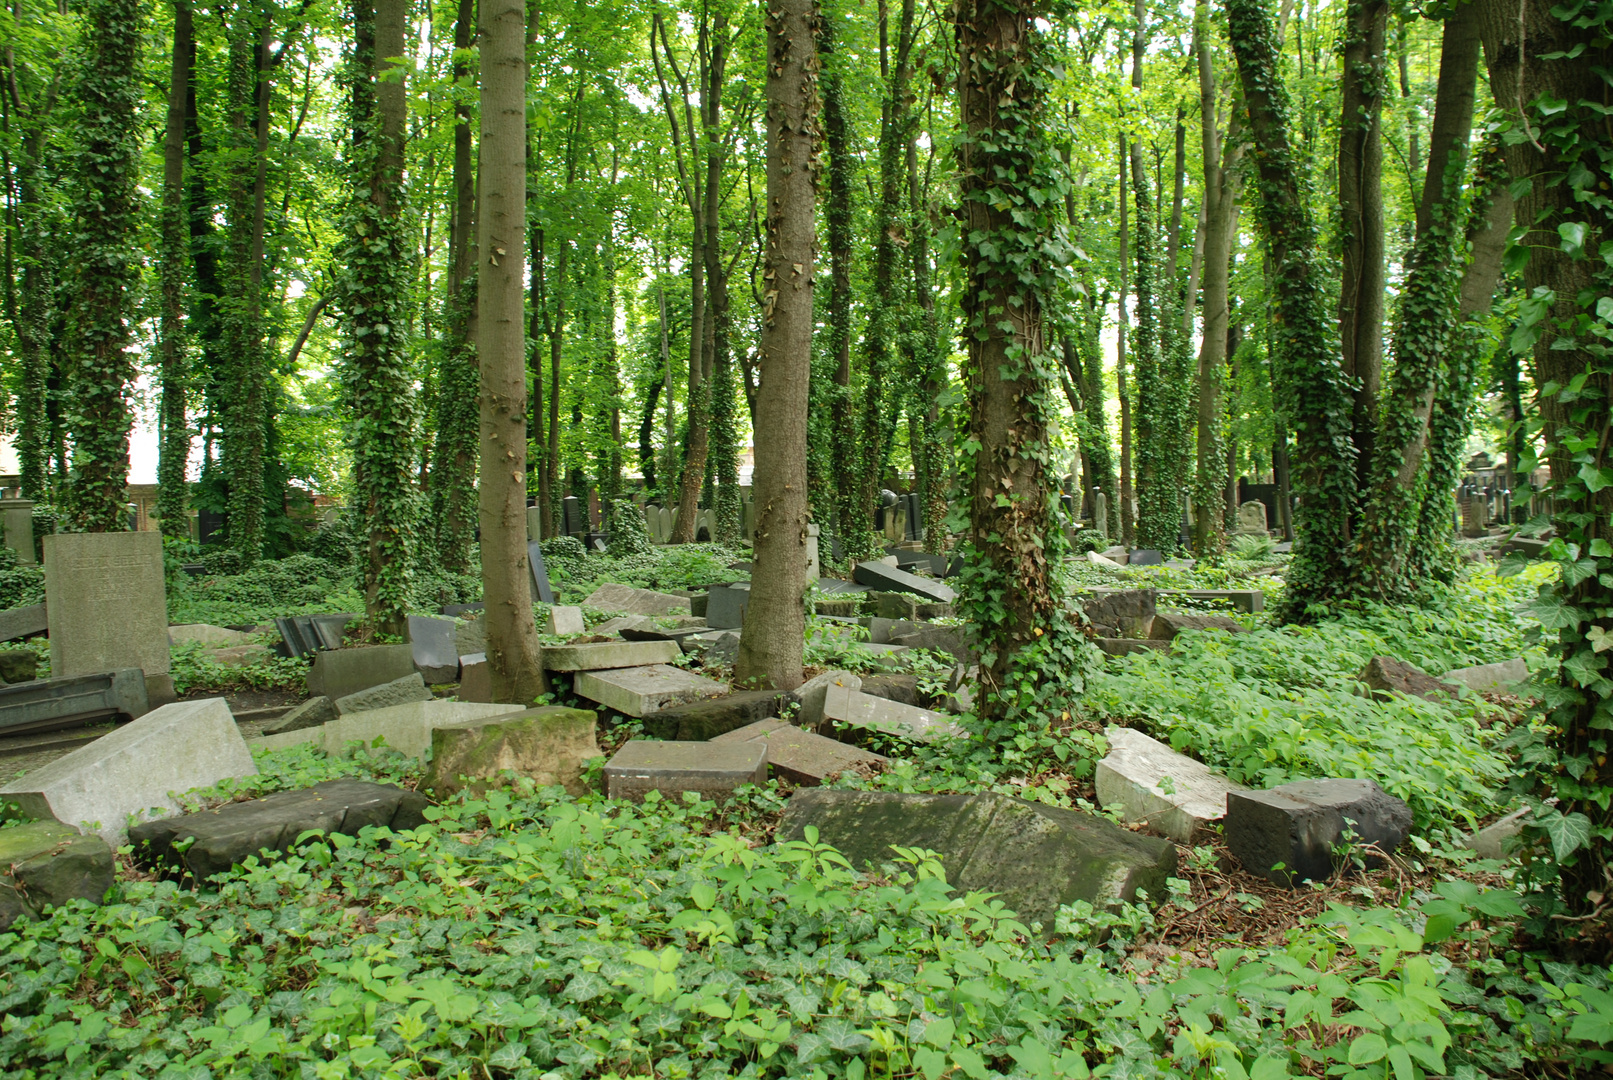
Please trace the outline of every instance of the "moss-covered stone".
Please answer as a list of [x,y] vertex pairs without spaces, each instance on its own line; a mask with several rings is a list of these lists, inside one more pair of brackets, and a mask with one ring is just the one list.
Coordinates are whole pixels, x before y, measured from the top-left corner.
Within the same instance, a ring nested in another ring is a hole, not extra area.
[[478,725],[436,729],[432,734],[432,759],[425,786],[441,797],[468,787],[482,792],[505,771],[529,778],[541,786],[559,785],[575,796],[588,790],[582,775],[587,762],[602,755],[595,738],[597,717],[593,711],[545,706],[511,714]]
[[53,821],[39,821],[0,830],[0,930],[4,930],[20,917],[34,917],[73,898],[99,902],[114,882],[113,851],[99,836],[82,836],[76,828]]

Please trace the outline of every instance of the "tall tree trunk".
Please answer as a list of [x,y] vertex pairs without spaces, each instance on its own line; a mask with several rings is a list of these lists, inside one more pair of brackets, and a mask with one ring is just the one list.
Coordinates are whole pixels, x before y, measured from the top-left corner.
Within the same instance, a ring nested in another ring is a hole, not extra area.
[[545,689],[533,614],[525,519],[527,436],[526,324],[524,319],[526,163],[526,84],[525,5],[517,0],[480,0],[481,88],[477,230],[478,356],[481,370],[480,391],[481,476],[478,487],[481,530],[481,563],[487,626],[487,654],[494,699],[529,704]]
[[801,684],[804,647],[808,506],[806,489],[807,409],[811,363],[818,131],[816,34],[819,20],[817,0],[781,0],[767,10],[767,187],[763,273],[764,290],[760,350],[761,381],[757,397],[757,429],[767,435],[757,440],[754,491],[757,518],[751,591],[735,672],[736,680],[788,690]]
[[1120,420],[1120,444],[1119,489],[1120,539],[1122,546],[1130,550],[1135,544],[1135,518],[1133,476],[1132,400],[1128,383],[1127,362],[1128,329],[1127,298],[1129,283],[1129,232],[1128,183],[1129,159],[1126,136],[1121,134],[1119,144],[1118,184],[1119,190],[1119,237],[1118,244],[1119,284],[1117,302],[1117,350],[1116,373]]
[[15,61],[9,48],[5,53],[6,91],[14,113],[27,130],[18,141],[16,221],[22,266],[22,284],[14,330],[20,369],[17,406],[17,448],[22,495],[39,501],[49,497],[49,466],[52,442],[50,391],[53,344],[51,329],[59,317],[55,288],[63,260],[57,240],[59,210],[50,197],[51,183],[44,166],[60,74],[51,78],[42,109],[24,118],[22,98],[17,89]]
[[188,346],[185,322],[185,295],[188,261],[188,245],[184,183],[185,161],[185,126],[193,32],[192,15],[188,0],[176,0],[174,7],[174,32],[163,153],[163,180],[159,243],[159,271],[161,306],[158,345],[161,390],[157,512],[162,535],[174,540],[189,540],[186,474],[191,434],[187,423],[188,373]]
[[821,80],[825,142],[829,158],[829,192],[825,213],[830,271],[830,290],[827,315],[828,336],[827,353],[832,370],[830,445],[834,491],[834,531],[843,542],[854,533],[866,532],[868,524],[864,517],[859,429],[851,388],[851,320],[853,243],[852,185],[855,165],[849,116],[845,105],[841,66],[834,50],[834,20],[819,20],[819,56],[824,69]]
[[913,300],[917,309],[911,338],[916,354],[916,368],[923,423],[917,460],[922,463],[925,482],[922,489],[923,541],[927,553],[940,554],[945,550],[952,441],[949,416],[943,413],[940,402],[949,382],[947,351],[936,309],[931,266],[931,224],[925,189],[918,170],[916,139],[911,131],[907,146],[909,215],[909,251],[912,269]]

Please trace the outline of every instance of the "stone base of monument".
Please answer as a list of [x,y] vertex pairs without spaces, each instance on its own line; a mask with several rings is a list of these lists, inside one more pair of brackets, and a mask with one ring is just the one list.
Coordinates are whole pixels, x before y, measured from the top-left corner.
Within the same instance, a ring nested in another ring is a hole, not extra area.
[[0,687],[0,731],[13,735],[114,720],[133,720],[149,712],[148,680],[139,669],[123,669],[99,674],[23,682]]

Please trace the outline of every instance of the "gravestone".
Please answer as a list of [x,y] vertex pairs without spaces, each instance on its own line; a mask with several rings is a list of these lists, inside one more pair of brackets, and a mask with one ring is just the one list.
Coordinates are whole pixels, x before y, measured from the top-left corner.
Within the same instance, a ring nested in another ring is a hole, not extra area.
[[432,733],[436,728],[465,726],[485,722],[488,718],[521,711],[523,706],[511,703],[500,704],[434,699],[347,714],[322,726],[267,736],[254,741],[252,747],[273,750],[306,743],[334,754],[342,751],[348,743],[361,742],[368,753],[382,753],[382,748],[423,760],[432,743]]
[[1236,532],[1240,535],[1269,535],[1269,529],[1267,521],[1265,504],[1257,500],[1251,500],[1243,503],[1238,507]]
[[705,742],[665,742],[645,740],[629,740],[606,765],[604,772],[607,797],[640,801],[652,790],[675,798],[686,792],[695,792],[710,799],[730,795],[740,785],[765,783],[767,772],[765,744],[753,741],[721,744]]
[[315,728],[338,719],[339,715],[333,702],[327,697],[320,695],[309,699],[286,713],[270,727],[264,729],[263,735],[275,735]]
[[729,691],[729,685],[662,663],[643,666],[605,670],[578,671],[574,678],[574,693],[629,716],[644,717],[670,706],[721,696]]
[[666,507],[661,507],[658,512],[658,520],[657,541],[663,544],[668,543],[671,539],[673,524],[672,511]]
[[949,586],[937,581],[925,578],[876,562],[863,562],[858,564],[854,572],[854,580],[871,588],[892,592],[906,592],[937,603],[952,603],[956,598],[956,592]]
[[1107,498],[1101,490],[1095,493],[1095,526],[1100,535],[1106,540],[1108,539]]
[[433,695],[426,687],[420,673],[416,671],[393,681],[370,687],[337,699],[333,702],[339,714],[344,715],[368,711],[373,711],[411,703],[433,700]]
[[660,539],[658,532],[659,522],[659,507],[652,504],[646,504],[642,510],[648,535],[658,543]]
[[48,618],[45,604],[36,604],[4,611],[0,611],[0,641],[10,641],[35,636],[46,633],[48,629]]
[[542,666],[545,670],[570,672],[595,671],[670,663],[680,655],[679,647],[671,641],[623,641],[546,646],[541,649]]
[[[1281,885],[1293,885],[1299,880],[1324,880],[1331,876],[1338,861],[1335,847],[1347,828],[1353,830],[1358,844],[1375,846],[1377,852],[1388,856],[1408,838],[1413,816],[1405,803],[1383,791],[1374,781],[1362,779],[1321,779],[1296,781],[1265,791],[1231,791],[1228,795],[1224,832],[1226,844],[1247,870]],[[1381,864],[1381,859],[1368,858],[1368,865]]]
[[845,725],[849,742],[869,732],[876,732],[916,742],[926,743],[955,738],[966,738],[968,733],[945,715],[866,694],[852,688],[843,681],[837,681],[827,686],[823,709],[823,721]]
[[308,688],[311,695],[322,695],[335,700],[363,690],[405,677],[415,672],[412,647],[408,645],[385,645],[322,651],[317,653],[308,676]]
[[527,536],[529,544],[542,539],[541,518],[541,508],[534,506],[526,508],[526,520]]
[[491,703],[492,697],[490,668],[484,651],[460,655],[460,682],[456,697],[459,702]]
[[1201,631],[1214,630],[1232,633],[1248,633],[1247,628],[1228,617],[1215,615],[1197,615],[1169,612],[1156,614],[1152,621],[1149,635],[1151,639],[1169,642],[1174,641],[1179,632],[1186,630]]
[[1486,529],[1486,508],[1482,498],[1470,496],[1462,500],[1461,511],[1462,535],[1467,538],[1478,538],[1484,536]]
[[432,762],[424,785],[440,798],[468,787],[481,793],[506,770],[529,779],[539,786],[561,786],[572,796],[581,796],[589,791],[582,775],[588,761],[602,755],[596,741],[596,714],[591,711],[549,706],[516,712],[472,724],[434,729],[431,734]]
[[737,583],[724,587],[714,587],[708,590],[706,613],[707,626],[714,629],[735,629],[743,627],[750,594],[749,584]]
[[698,741],[712,739],[738,728],[775,715],[790,701],[790,695],[781,691],[761,690],[739,692],[663,708],[645,718],[642,728],[644,735],[669,740]]
[[556,599],[547,573],[542,551],[538,542],[534,541],[528,544],[529,567],[534,587],[534,599],[542,603],[553,604]]
[[775,718],[768,718],[718,737],[712,742],[762,742],[766,748],[766,762],[774,776],[802,787],[818,786],[851,768],[871,773],[882,771],[889,761],[887,757],[797,728]]
[[0,516],[3,520],[5,546],[16,552],[18,563],[22,565],[36,565],[36,557],[32,524],[33,500],[7,499],[0,502]]
[[1134,549],[1129,553],[1128,566],[1162,565],[1164,560],[1161,551],[1150,549]]
[[408,625],[411,643],[411,655],[415,667],[421,674],[427,684],[437,684],[455,681],[458,677],[458,652],[455,641],[456,620],[416,616],[408,616]]
[[44,539],[46,588],[52,675],[60,678],[126,668],[140,668],[145,674],[149,697],[155,704],[173,700],[161,536],[157,532],[52,534]]
[[1244,790],[1199,762],[1136,730],[1111,726],[1104,732],[1111,751],[1096,766],[1095,783],[1099,805],[1106,808],[1118,807],[1123,821],[1142,824],[1149,830],[1189,846],[1206,826],[1225,817],[1228,793]]
[[550,607],[545,624],[544,633],[557,636],[571,636],[584,633],[586,629],[581,608],[575,606],[555,605]]
[[145,677],[138,669],[123,669],[89,675],[21,682],[0,688],[0,730],[9,736],[31,730],[49,730],[73,724],[86,724],[98,721],[137,718],[149,711]]
[[563,535],[573,536],[585,531],[585,522],[582,515],[582,509],[580,501],[574,496],[567,496],[562,501],[563,525]]
[[821,563],[819,547],[820,529],[818,525],[808,523],[807,528],[806,546],[807,562],[807,581],[809,586],[820,579],[821,572]]
[[583,601],[583,605],[599,610],[646,616],[691,615],[691,605],[688,597],[635,588],[615,583],[607,583],[602,585]]

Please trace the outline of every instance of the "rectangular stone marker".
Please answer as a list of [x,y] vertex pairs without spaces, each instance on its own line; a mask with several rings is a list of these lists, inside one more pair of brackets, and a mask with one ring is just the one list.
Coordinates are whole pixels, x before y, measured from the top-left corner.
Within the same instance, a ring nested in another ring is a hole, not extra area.
[[706,614],[707,626],[714,629],[735,629],[743,627],[746,609],[749,599],[749,585],[736,584],[725,587],[714,587],[708,590]]
[[253,743],[253,747],[274,750],[310,742],[329,753],[340,752],[349,742],[361,742],[368,748],[378,739],[384,739],[384,746],[410,757],[423,758],[431,745],[432,731],[438,728],[472,725],[494,717],[522,711],[523,705],[511,703],[485,703],[433,699],[349,714],[321,726],[262,738]]
[[1224,818],[1228,793],[1245,790],[1201,764],[1142,733],[1127,728],[1109,727],[1105,733],[1111,752],[1096,766],[1096,791],[1100,807],[1119,807],[1123,821],[1142,823],[1152,831],[1189,846],[1208,823]]
[[599,624],[593,628],[593,634],[600,635],[620,634],[624,631],[646,625],[653,625],[651,617],[630,615],[615,617]]
[[174,795],[215,784],[224,779],[256,775],[257,768],[223,697],[167,704],[22,777],[0,790],[0,803],[15,802],[23,813],[34,818],[49,818],[97,833],[115,848],[123,843],[131,814],[142,819],[178,809]]
[[456,696],[459,701],[483,703],[491,701],[491,674],[484,651],[471,654],[461,654],[460,659],[461,678]]
[[1237,535],[1269,535],[1267,520],[1265,504],[1257,500],[1242,502],[1238,509],[1236,531]]
[[91,675],[21,682],[0,688],[0,731],[8,736],[29,730],[43,730],[116,718],[135,719],[149,711],[145,677],[139,669],[123,669]]
[[671,706],[724,695],[730,690],[728,684],[696,675],[690,672],[663,664],[599,671],[581,671],[576,674],[573,686],[577,695],[629,716],[644,717]]
[[139,668],[145,673],[150,698],[172,700],[163,559],[160,533],[153,532],[53,534],[44,538],[46,586],[52,675],[58,677],[92,674],[116,669]]
[[0,516],[3,520],[5,546],[16,552],[19,565],[33,565],[37,564],[32,523],[33,500],[15,499],[0,500]]
[[733,742],[756,741],[766,744],[766,760],[774,777],[802,786],[818,786],[848,769],[861,768],[871,771],[880,771],[890,759],[845,743],[806,731],[774,718],[768,718],[723,736],[711,742]]
[[585,531],[586,525],[582,515],[582,510],[580,502],[575,496],[567,496],[562,501],[563,523],[563,530],[565,535],[571,536]]
[[551,606],[545,621],[544,633],[559,636],[570,636],[584,633],[586,629],[581,608],[574,606],[565,606]]
[[774,732],[793,727],[777,717],[768,717],[763,719],[717,736],[707,741],[714,743],[725,743],[746,742],[765,739]]
[[652,790],[675,798],[685,792],[694,792],[712,799],[728,796],[741,785],[765,783],[767,771],[765,744],[750,742],[720,744],[705,742],[662,742],[631,739],[606,765],[604,771],[607,796],[613,798],[640,801]]
[[691,606],[689,598],[612,583],[608,583],[601,586],[583,602],[584,606],[606,611],[613,611],[636,615],[653,616],[676,614],[691,615]]
[[541,539],[541,509],[535,506],[526,508],[526,518],[527,538],[529,543],[536,542]]
[[529,570],[532,578],[534,589],[533,599],[543,603],[552,604],[556,601],[547,572],[539,542],[533,541],[528,543]]
[[456,681],[459,675],[458,654],[455,641],[456,620],[416,616],[408,616],[408,625],[411,642],[411,656],[416,669],[420,672],[427,684],[440,684]]
[[658,540],[663,544],[669,542],[671,537],[673,526],[672,511],[663,506],[659,511]]
[[823,718],[825,723],[837,722],[853,730],[853,734],[873,731],[917,742],[930,742],[951,738],[967,738],[967,731],[942,714],[869,695],[837,682],[829,685],[824,697]]
[[956,597],[955,590],[941,582],[919,577],[894,567],[874,562],[863,562],[858,564],[854,572],[854,580],[873,589],[892,592],[905,592],[937,603],[952,603]]
[[669,740],[696,741],[707,740],[766,717],[775,716],[791,696],[784,692],[768,690],[738,692],[703,700],[665,707],[647,718],[642,726],[644,735]]
[[413,702],[422,702],[432,700],[433,696],[426,687],[420,673],[416,671],[393,681],[364,689],[334,700],[337,712],[343,715],[386,708]]
[[[807,528],[806,550],[807,558],[807,582],[809,586],[820,579],[821,572],[820,543],[820,527],[816,524],[808,523]],[[747,534],[747,538],[751,536],[754,530]]]
[[48,632],[48,618],[45,604],[36,604],[0,611],[0,641],[10,641],[39,635]]
[[408,676],[415,671],[412,649],[410,645],[386,645],[316,652],[308,677],[309,695],[322,695],[336,700],[365,689]]
[[551,671],[590,671],[644,666],[669,663],[681,654],[676,643],[669,641],[621,641],[572,645],[546,646],[541,650],[543,667]]

